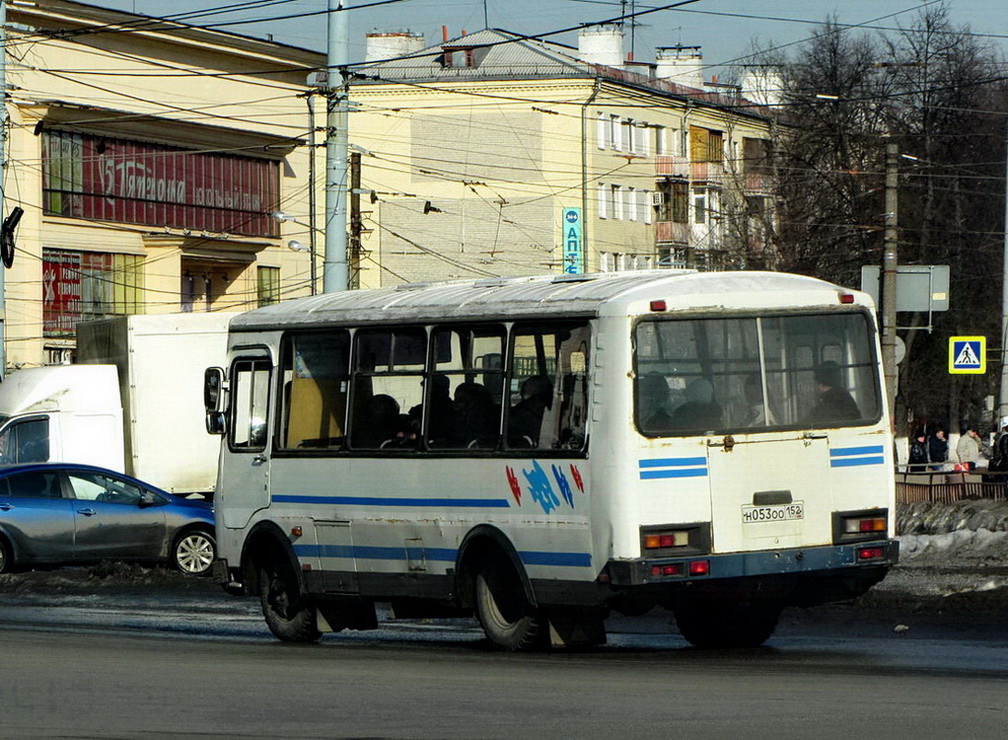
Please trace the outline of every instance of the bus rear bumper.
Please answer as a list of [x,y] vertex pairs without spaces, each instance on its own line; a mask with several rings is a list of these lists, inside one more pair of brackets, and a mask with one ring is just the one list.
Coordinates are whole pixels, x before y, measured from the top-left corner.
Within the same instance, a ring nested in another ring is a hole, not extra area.
[[648,591],[671,594],[685,593],[719,595],[743,592],[773,594],[794,605],[810,605],[852,598],[860,595],[883,578],[888,569],[898,561],[899,544],[897,540],[882,539],[860,543],[767,551],[696,555],[684,558],[641,559],[609,562],[600,580],[607,581],[617,591]]

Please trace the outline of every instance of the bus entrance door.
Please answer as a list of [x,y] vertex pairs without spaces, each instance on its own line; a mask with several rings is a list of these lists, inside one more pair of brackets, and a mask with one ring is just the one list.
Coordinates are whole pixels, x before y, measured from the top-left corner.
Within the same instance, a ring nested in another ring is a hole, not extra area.
[[714,552],[734,552],[830,544],[832,537],[831,523],[832,499],[829,481],[830,466],[827,438],[792,435],[754,441],[736,441],[729,437],[708,442],[708,462],[713,524],[712,543]]
[[269,445],[269,393],[272,365],[266,357],[242,357],[232,363],[230,378],[230,413],[228,435],[228,447],[231,454],[222,456],[220,479],[228,481],[228,485],[220,487],[216,495],[218,505],[216,509],[225,527],[239,529],[245,527],[253,513],[269,505],[269,474],[270,470]]

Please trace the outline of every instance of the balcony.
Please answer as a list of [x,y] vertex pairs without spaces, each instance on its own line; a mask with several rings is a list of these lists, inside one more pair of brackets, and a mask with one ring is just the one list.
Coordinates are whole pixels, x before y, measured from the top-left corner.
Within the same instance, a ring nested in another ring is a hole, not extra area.
[[668,176],[686,178],[689,174],[689,164],[684,158],[671,155],[658,155],[655,157],[656,163],[656,176]]
[[724,166],[722,162],[690,162],[690,175],[693,182],[698,183],[708,183],[721,184],[724,177]]
[[690,227],[688,223],[683,223],[667,221],[656,221],[656,241],[660,243],[670,243],[687,244],[689,240]]

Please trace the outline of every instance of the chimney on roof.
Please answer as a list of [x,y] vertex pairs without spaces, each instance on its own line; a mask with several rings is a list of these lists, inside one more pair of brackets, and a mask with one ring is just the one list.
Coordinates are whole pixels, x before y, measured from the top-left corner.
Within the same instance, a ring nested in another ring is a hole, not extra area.
[[656,51],[656,78],[665,79],[671,82],[702,90],[705,86],[702,60],[701,47],[697,46],[691,47],[678,45],[673,47],[659,47]]
[[407,56],[424,48],[424,35],[406,32],[374,32],[366,34],[365,62],[371,62],[392,59]]
[[578,57],[584,62],[618,68],[622,68],[624,61],[623,45],[624,41],[624,34],[622,28],[617,26],[597,26],[583,29],[579,32],[578,43]]

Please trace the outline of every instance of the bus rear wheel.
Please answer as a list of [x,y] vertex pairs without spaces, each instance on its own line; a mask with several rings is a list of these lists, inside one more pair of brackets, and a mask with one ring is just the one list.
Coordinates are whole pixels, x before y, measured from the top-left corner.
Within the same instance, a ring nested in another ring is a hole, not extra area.
[[269,557],[259,566],[259,586],[261,606],[266,623],[271,632],[281,641],[306,643],[318,641],[320,634],[317,625],[316,611],[311,601],[302,591],[297,574],[288,558],[274,555]]
[[696,603],[680,604],[674,608],[676,622],[683,637],[694,646],[707,649],[756,647],[762,645],[775,631],[782,609],[778,604],[742,604],[724,601],[705,601]]
[[543,617],[529,601],[520,577],[513,566],[502,558],[492,558],[481,565],[475,580],[475,603],[477,617],[488,639],[495,647],[508,651],[526,650],[541,645],[546,625]]

